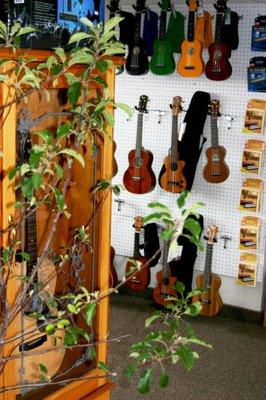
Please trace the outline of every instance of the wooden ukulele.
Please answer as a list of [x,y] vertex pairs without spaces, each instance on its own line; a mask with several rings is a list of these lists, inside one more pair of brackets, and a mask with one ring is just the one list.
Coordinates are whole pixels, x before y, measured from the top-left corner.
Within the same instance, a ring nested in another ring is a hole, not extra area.
[[145,0],[137,0],[135,8],[136,12],[136,19],[135,26],[134,39],[133,43],[129,48],[128,57],[127,55],[125,67],[128,74],[133,75],[141,75],[146,74],[149,70],[149,62],[146,49],[146,45],[141,36],[141,17],[142,13],[145,9]]
[[113,263],[115,255],[115,250],[113,246],[111,246],[110,257],[110,275],[109,273],[110,279],[110,284],[109,282],[110,287],[115,288],[117,286],[118,282],[118,278],[116,270]]
[[219,115],[219,100],[212,100],[209,107],[211,116],[211,146],[206,151],[207,163],[204,169],[203,174],[205,180],[211,183],[221,183],[225,181],[228,177],[230,172],[228,167],[224,160],[226,155],[226,149],[222,146],[219,145],[218,132],[218,128],[217,119]]
[[197,0],[189,0],[187,3],[189,6],[188,27],[187,40],[184,40],[181,47],[181,55],[177,64],[177,70],[179,74],[185,77],[196,77],[203,73],[204,69],[204,62],[202,56],[202,45],[199,41],[195,39],[194,34],[195,18],[195,14],[197,7]]
[[142,148],[143,117],[144,113],[147,112],[146,109],[148,98],[146,95],[142,95],[139,100],[138,115],[137,129],[136,144],[135,150],[131,150],[128,156],[129,164],[129,168],[124,172],[123,182],[125,187],[129,192],[137,194],[142,194],[150,192],[153,190],[156,184],[156,179],[153,171],[151,167],[153,160],[153,156],[151,152]]
[[[40,373],[39,364],[40,362],[46,366],[49,376],[53,377],[59,369],[64,357],[64,351],[52,351],[54,347],[54,335],[47,335],[45,331],[38,328],[43,321],[31,317],[31,314],[36,312],[42,313],[48,321],[53,319],[53,311],[52,307],[48,307],[45,300],[49,301],[50,295],[55,293],[57,277],[56,272],[56,267],[50,260],[45,258],[38,270],[33,279],[33,284],[29,291],[26,302],[21,305],[21,310],[11,323],[10,332],[13,332],[13,336],[24,335],[17,341],[13,342],[13,348],[9,349],[11,355],[22,355],[16,362],[16,371],[22,371],[18,375],[18,386],[21,382],[34,383],[40,381]],[[23,290],[24,284],[17,276],[24,276],[31,277],[38,261],[37,254],[37,234],[36,211],[34,206],[27,211],[27,217],[22,224],[21,231],[21,239],[24,251],[28,253],[30,257],[30,261],[24,261],[17,265],[17,274],[12,280],[12,289],[17,290],[18,294]],[[23,139],[20,150],[22,163],[28,158],[28,151],[30,144],[29,136]],[[60,339],[60,343],[62,343],[64,330],[57,330],[55,336]],[[36,285],[42,288],[35,294]],[[21,282],[16,284],[15,280]],[[41,357],[38,353],[42,352]]]
[[150,68],[151,72],[157,75],[165,75],[173,73],[175,69],[175,59],[174,61],[172,46],[170,40],[166,36],[167,14],[170,4],[170,0],[162,0],[162,4],[160,5],[161,9],[160,23],[159,32],[159,37],[155,41],[153,47],[153,54],[150,61]]
[[209,55],[209,59],[207,63],[206,62],[205,73],[207,78],[215,81],[224,80],[228,79],[232,73],[232,67],[228,59],[230,55],[230,50],[227,44],[223,43],[221,36],[224,14],[224,12],[227,8],[226,4],[226,0],[217,0],[215,7],[217,11],[216,14],[215,39],[214,43],[210,44],[208,49]]
[[161,305],[165,306],[167,303],[167,298],[170,296],[176,296],[176,291],[172,288],[176,281],[176,277],[171,277],[171,271],[168,261],[167,263],[168,257],[170,241],[164,240],[163,248],[162,261],[162,271],[157,272],[156,277],[158,285],[153,290],[153,298],[155,302]]
[[164,164],[161,170],[159,178],[159,183],[161,187],[165,190],[169,192],[176,193],[180,193],[186,189],[186,180],[183,173],[183,169],[185,165],[185,161],[179,161],[178,142],[178,115],[181,110],[181,106],[182,98],[178,96],[173,98],[172,111],[172,137],[170,153],[164,160]]
[[[126,265],[125,274],[127,279],[130,275],[131,270],[135,270],[135,264],[136,262],[142,266],[147,262],[146,258],[141,255],[139,250],[140,242],[139,238],[142,227],[142,222],[143,218],[141,216],[137,216],[134,220],[135,221],[134,226],[135,230],[134,243],[134,250],[133,257],[129,259]],[[140,271],[135,274],[126,284],[130,289],[137,291],[141,291],[148,287],[150,283],[150,267],[145,267]],[[133,262],[132,261],[133,258]]]
[[213,245],[216,239],[218,229],[215,225],[210,225],[207,230],[208,234],[207,241],[206,253],[205,266],[204,273],[197,276],[196,281],[197,288],[207,289],[206,291],[199,296],[194,296],[192,300],[194,302],[199,301],[202,303],[202,307],[201,314],[208,316],[213,316],[217,314],[222,308],[223,304],[221,297],[219,293],[219,289],[221,285],[221,280],[219,276],[211,272]]

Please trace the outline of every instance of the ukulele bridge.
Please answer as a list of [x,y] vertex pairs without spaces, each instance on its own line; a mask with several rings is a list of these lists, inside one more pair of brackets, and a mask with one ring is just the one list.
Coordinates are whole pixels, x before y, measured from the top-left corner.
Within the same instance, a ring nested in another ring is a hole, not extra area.
[[139,182],[145,179],[142,178],[137,176],[133,176],[131,179],[135,181]]
[[180,186],[180,182],[176,181],[168,181],[168,185],[172,186],[172,187],[176,186]]
[[210,304],[211,302],[212,301],[205,299],[203,299],[201,300],[202,304]]
[[214,162],[220,162],[220,158],[218,154],[214,154],[216,155],[213,155],[212,160]]

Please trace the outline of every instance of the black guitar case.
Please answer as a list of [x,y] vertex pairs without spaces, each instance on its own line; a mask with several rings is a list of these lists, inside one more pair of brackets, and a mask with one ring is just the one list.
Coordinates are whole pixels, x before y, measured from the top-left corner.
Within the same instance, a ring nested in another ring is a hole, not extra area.
[[183,172],[187,182],[187,190],[191,190],[192,188],[197,166],[202,149],[206,139],[203,134],[204,127],[208,111],[208,106],[210,102],[210,94],[206,92],[198,91],[194,93],[192,98],[184,120],[186,126],[184,134],[179,145],[179,156],[180,160],[184,160],[186,162]]
[[[191,291],[192,286],[193,272],[194,266],[197,256],[198,251],[197,246],[193,243],[186,237],[180,236],[177,241],[180,246],[183,246],[181,257],[179,260],[173,260],[169,263],[171,270],[171,275],[176,276],[178,281],[182,282],[185,286],[185,294]],[[202,214],[197,216],[193,214],[188,217],[194,219],[198,221],[198,222],[201,227],[201,235],[204,228],[204,222]],[[183,234],[190,234],[184,227]]]
[[[160,247],[160,245],[158,233],[158,227],[156,223],[151,223],[144,226],[144,255],[147,260],[151,258]],[[159,253],[159,255],[151,262],[150,267],[152,267],[156,266],[158,262],[161,255],[161,253]]]

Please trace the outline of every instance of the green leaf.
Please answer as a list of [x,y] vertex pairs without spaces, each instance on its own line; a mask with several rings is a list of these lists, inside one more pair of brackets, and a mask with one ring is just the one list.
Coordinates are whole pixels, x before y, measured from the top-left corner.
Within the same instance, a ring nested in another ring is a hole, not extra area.
[[180,327],[180,320],[176,318],[172,317],[170,318],[169,318],[165,320],[165,324],[169,325],[174,332],[178,332],[178,331]]
[[77,312],[77,308],[72,304],[68,304],[67,307],[70,312],[75,314]]
[[44,364],[40,363],[38,364],[40,371],[41,372],[45,374],[49,373],[48,372],[47,368]]
[[9,79],[8,75],[2,74],[0,74],[0,82],[4,82],[8,80],[9,80]]
[[66,137],[70,132],[70,125],[68,124],[64,124],[62,125],[57,129],[56,133],[57,137],[62,138],[62,137]]
[[184,228],[186,228],[192,235],[198,239],[200,239],[199,238],[201,234],[202,229],[199,223],[199,222],[194,219],[190,218],[187,218],[184,223]]
[[98,368],[102,370],[107,373],[111,373],[110,372],[107,366],[104,362],[100,361],[98,363]]
[[187,338],[187,341],[192,343],[197,344],[201,346],[208,347],[206,348],[211,348],[211,349],[213,348],[212,345],[211,345],[200,339],[196,337],[191,337],[193,338]]
[[54,187],[52,187],[53,192],[54,192],[57,205],[59,209],[59,210],[63,211],[66,207],[65,200],[63,195],[61,191],[58,189]]
[[132,352],[128,355],[130,356],[128,357],[137,358],[141,355],[137,352]]
[[78,64],[92,64],[93,62],[94,61],[92,56],[86,52],[84,51],[80,51],[76,53],[74,53],[71,57],[71,58],[69,62],[69,66],[75,65]]
[[22,252],[20,253],[23,259],[23,260],[28,261],[32,260],[31,259],[30,255],[28,255],[30,254],[26,252]]
[[154,321],[163,316],[165,315],[161,312],[160,312],[153,314],[153,315],[146,319],[145,324],[146,327],[149,327]]
[[53,50],[55,50],[55,54],[59,57],[63,64],[64,62],[65,64],[66,58],[66,57],[64,49],[60,47],[58,47]]
[[138,385],[138,391],[142,394],[146,394],[150,391],[151,377],[152,369],[150,368],[148,368],[142,372],[140,378]]
[[69,40],[68,44],[71,44],[79,41],[82,40],[90,38],[92,38],[92,35],[89,34],[85,32],[79,32],[72,34]]
[[78,340],[78,336],[75,331],[72,327],[66,329],[64,339],[64,345],[67,346],[72,346],[77,344]]
[[45,329],[47,334],[49,335],[53,335],[55,333],[56,329],[55,325],[53,324],[48,324]]
[[8,175],[9,180],[12,180],[16,175],[19,170],[19,169],[20,168],[16,167],[12,169],[11,170]]
[[182,282],[178,281],[176,281],[176,282],[173,286],[173,287],[176,291],[182,295],[183,295],[183,294],[185,290],[185,286]]
[[131,379],[137,371],[137,366],[134,364],[130,364],[124,371],[124,375],[127,379]]
[[106,80],[99,76],[97,76],[92,79],[95,81],[105,88],[109,87],[108,86]]
[[56,173],[59,179],[61,179],[63,177],[64,173],[63,169],[57,164],[55,165]]
[[30,177],[24,177],[24,178],[21,184],[21,189],[24,196],[28,198],[32,197],[34,193],[34,188]]
[[[62,70],[63,69],[63,65],[61,64],[55,64],[57,65],[53,65],[51,69],[51,75],[56,77]],[[55,82],[54,85],[56,86]],[[55,80],[56,82],[56,79]]]
[[171,214],[171,210],[166,206],[163,204],[159,202],[151,202],[153,203],[149,203],[148,206],[150,208],[158,208],[166,211],[170,214]]
[[197,302],[187,305],[187,309],[184,312],[184,314],[191,315],[191,316],[195,316],[199,314],[202,308],[202,306],[200,302]]
[[191,370],[193,368],[195,361],[195,359],[192,351],[191,351],[185,346],[181,346],[177,351],[178,354],[183,365],[187,370]]
[[107,123],[110,127],[114,127],[115,123],[115,119],[113,113],[108,111],[104,111],[103,114],[105,118]]
[[42,131],[36,133],[36,135],[37,135],[42,138],[45,142],[46,143],[51,144],[52,140],[52,133],[46,130],[42,130]]
[[102,60],[98,60],[96,64],[96,68],[99,69],[100,72],[105,73],[107,71],[108,67],[109,66],[107,61]]
[[131,117],[132,117],[133,113],[133,109],[128,105],[124,103],[116,102],[115,105],[115,107],[120,109],[125,112]]
[[37,173],[34,173],[31,178],[32,184],[34,188],[35,189],[39,188],[41,186],[42,182],[42,178],[41,174]]
[[160,375],[159,384],[160,388],[164,388],[168,386],[169,382],[169,375],[164,372]]
[[161,238],[165,240],[171,240],[171,239],[173,236],[175,232],[175,229],[166,229],[162,231],[160,235]]
[[184,207],[186,200],[187,197],[189,193],[190,192],[186,190],[184,191],[180,194],[180,195],[177,200],[177,205],[179,208],[180,209]]
[[124,18],[118,16],[111,18],[111,19],[106,22],[105,21],[104,28],[104,33],[111,31],[114,27],[120,23]]
[[40,162],[41,159],[44,154],[44,152],[43,151],[39,151],[31,150],[30,156],[29,159],[29,164],[31,167],[32,168],[36,168]]
[[85,163],[84,158],[83,158],[81,154],[80,154],[76,151],[72,149],[67,148],[63,150],[57,153],[60,154],[65,154],[70,156],[77,160],[82,166],[84,169]]
[[86,322],[90,327],[92,324],[96,309],[96,303],[88,303],[85,308],[85,316]]
[[17,32],[16,36],[19,36],[27,34],[32,32],[36,32],[36,29],[32,27],[26,26],[28,27],[22,27],[20,28],[18,34]]
[[67,93],[67,96],[70,103],[72,105],[76,104],[81,94],[81,92],[82,86],[80,82],[76,82],[69,86]]
[[164,217],[171,218],[171,215],[167,212],[155,212],[157,213],[153,213],[143,218],[143,225],[145,225],[150,222],[153,221],[162,221],[162,220]]

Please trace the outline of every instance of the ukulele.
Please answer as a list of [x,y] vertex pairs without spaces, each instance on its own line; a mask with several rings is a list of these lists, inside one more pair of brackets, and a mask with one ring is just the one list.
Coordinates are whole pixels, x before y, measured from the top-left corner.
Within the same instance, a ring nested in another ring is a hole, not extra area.
[[186,3],[189,5],[188,28],[187,36],[187,40],[184,40],[181,47],[181,55],[177,64],[177,70],[179,74],[185,77],[196,77],[203,73],[204,69],[204,62],[202,56],[202,45],[199,41],[195,39],[194,34],[195,18],[195,14],[197,7],[197,0],[190,0]]
[[221,280],[219,276],[211,272],[213,245],[216,240],[218,229],[216,226],[212,225],[208,227],[207,232],[208,233],[207,240],[206,254],[205,265],[204,273],[197,276],[196,280],[196,284],[197,288],[202,288],[207,290],[199,296],[194,296],[192,300],[194,302],[199,301],[202,303],[202,307],[201,314],[208,316],[213,316],[217,314],[222,308],[223,304],[221,297],[219,293],[219,289],[221,285]]
[[205,180],[211,183],[222,183],[228,178],[229,174],[229,169],[227,165],[224,160],[226,153],[226,149],[222,146],[219,145],[218,136],[218,131],[217,118],[220,114],[219,113],[219,100],[212,100],[209,107],[211,116],[211,146],[206,150],[207,164],[204,169],[203,174]]
[[171,277],[171,271],[168,261],[167,263],[169,250],[170,241],[164,240],[162,258],[162,271],[157,272],[156,277],[158,286],[153,289],[153,298],[155,302],[161,305],[165,306],[167,303],[167,296],[176,296],[176,292],[173,288],[173,286],[176,282],[176,277]]
[[[135,261],[142,266],[147,262],[146,258],[141,255],[139,250],[140,242],[139,238],[140,236],[140,232],[142,228],[142,223],[143,219],[141,216],[137,216],[134,220],[135,221],[134,225],[135,231],[134,239],[134,243],[133,264],[132,262],[132,258],[128,260],[126,265],[125,272],[126,278],[128,278],[130,274],[131,270],[135,271]],[[150,268],[146,267],[141,270],[134,275],[131,280],[130,280],[125,284],[131,289],[137,291],[141,291],[148,287],[150,283]]]
[[149,62],[146,49],[146,45],[141,36],[141,17],[142,13],[145,9],[145,0],[137,0],[135,8],[136,12],[136,16],[134,37],[133,44],[129,48],[128,57],[127,55],[125,67],[128,74],[133,75],[141,75],[146,74],[149,70]]
[[[13,332],[13,336],[24,334],[24,337],[18,341],[13,342],[13,349],[10,350],[12,354],[21,355],[22,357],[16,361],[17,364],[16,369],[22,371],[18,377],[17,385],[22,383],[20,382],[35,383],[40,381],[40,372],[38,364],[41,362],[46,366],[49,376],[54,376],[58,370],[64,358],[64,351],[44,351],[54,349],[54,335],[47,335],[44,330],[39,330],[38,325],[43,322],[29,316],[35,312],[41,312],[48,321],[53,319],[53,309],[45,304],[45,299],[49,301],[50,295],[55,293],[57,277],[55,265],[49,259],[45,258],[34,277],[32,282],[43,287],[38,293],[29,294],[33,289],[33,285],[29,290],[27,300],[22,306],[21,310],[11,323],[10,332]],[[23,247],[30,257],[29,261],[24,261],[17,265],[18,275],[31,277],[38,260],[37,257],[37,233],[36,210],[33,205],[27,212],[25,221],[22,223],[21,236]],[[30,144],[30,139],[26,135],[21,142],[20,157],[23,163],[28,156],[28,151]],[[63,339],[63,330],[56,330],[56,337],[59,338],[61,343]],[[12,281],[13,289],[15,291],[15,280],[20,280],[16,275]],[[23,283],[20,283],[18,289],[18,297],[20,291],[23,290]],[[42,352],[41,356],[37,352]],[[28,356],[23,357],[23,353]],[[38,354],[34,355],[35,351]]]
[[117,286],[118,282],[118,278],[116,270],[114,266],[114,260],[115,254],[115,250],[111,245],[110,258],[110,272],[109,277],[110,275],[110,284],[109,282],[110,287],[115,288]]
[[230,50],[227,44],[223,43],[221,39],[224,14],[224,12],[227,8],[226,4],[226,0],[217,0],[217,4],[213,6],[216,8],[216,18],[215,35],[215,39],[214,43],[210,44],[208,49],[209,55],[209,59],[207,63],[206,62],[205,73],[207,78],[216,81],[228,79],[232,73],[232,67],[228,59],[230,55]]
[[151,72],[157,75],[165,75],[173,73],[175,69],[175,59],[174,61],[172,46],[170,40],[166,36],[167,12],[169,8],[170,4],[170,0],[162,0],[161,9],[160,23],[159,32],[159,37],[155,41],[153,47],[153,54],[150,61],[150,68]]
[[170,153],[165,159],[159,178],[159,183],[162,188],[167,191],[173,193],[179,193],[186,189],[186,180],[183,173],[183,169],[185,165],[185,161],[179,161],[178,142],[178,115],[181,110],[181,106],[182,98],[178,96],[173,98],[172,111],[172,137]]
[[138,115],[137,129],[136,144],[135,150],[131,150],[128,156],[129,164],[129,168],[124,172],[123,182],[125,187],[129,192],[137,194],[142,194],[150,192],[153,190],[156,184],[156,179],[151,167],[153,161],[153,157],[152,153],[148,150],[143,149],[142,144],[143,116],[146,111],[146,107],[148,99],[147,95],[142,95],[139,100]]

